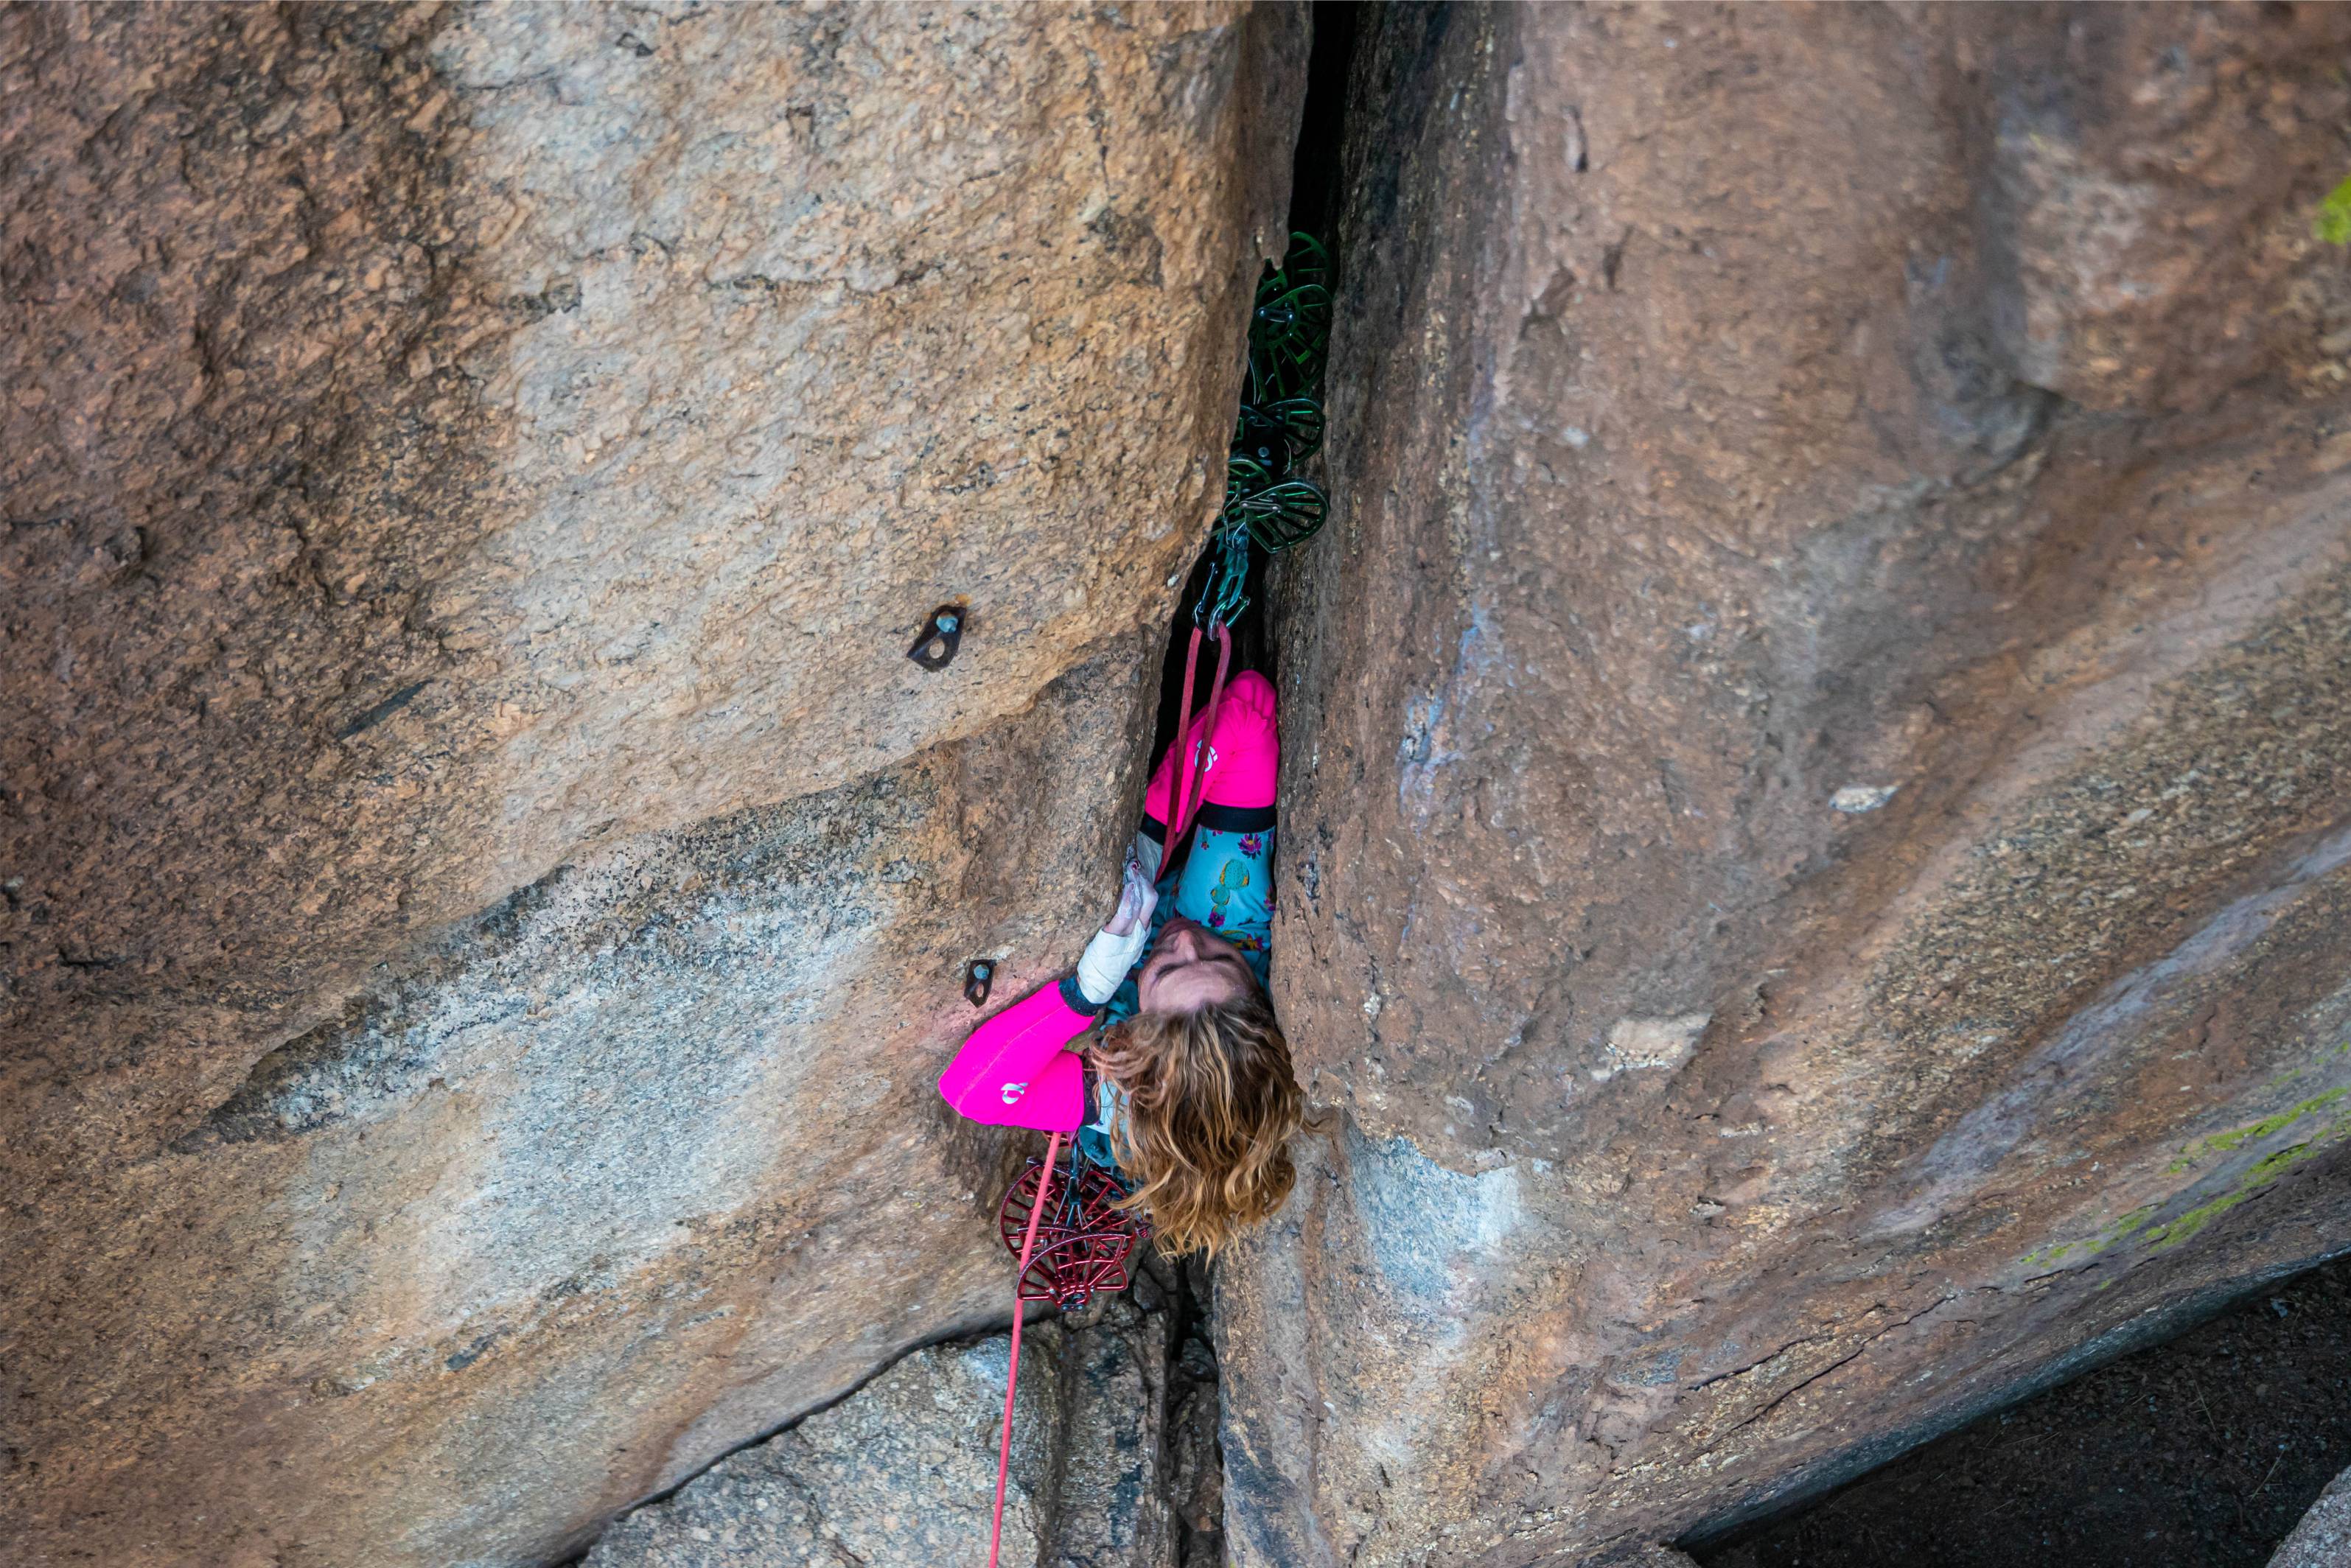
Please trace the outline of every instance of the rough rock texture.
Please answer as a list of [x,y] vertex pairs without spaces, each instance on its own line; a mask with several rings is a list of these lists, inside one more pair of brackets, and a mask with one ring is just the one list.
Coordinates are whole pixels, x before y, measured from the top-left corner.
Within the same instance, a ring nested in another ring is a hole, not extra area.
[[[938,1568],[986,1561],[1009,1336],[915,1352],[844,1401],[770,1440],[730,1457],[663,1502],[633,1511],[616,1523],[588,1556],[586,1568],[775,1568],[805,1563]],[[1044,1320],[1025,1330],[1001,1561],[1006,1568],[1178,1568],[1161,1464],[1171,1313],[1118,1298],[1074,1324]]]
[[[20,7],[0,13],[0,1560],[249,1568],[550,1562],[621,1509],[1004,1309],[986,1213],[1007,1149],[947,1120],[927,1084],[962,1029],[961,966],[994,956],[1008,995],[1064,964],[1106,892],[1149,730],[1155,638],[1217,486],[1247,288],[1280,230],[1306,21],[1296,8],[677,5]],[[2351,267],[2309,237],[2308,208],[2351,164],[2351,12],[2286,5],[2043,8],[1370,8],[1346,141],[1329,469],[1341,520],[1280,577],[1288,768],[1276,988],[1325,1119],[1282,1222],[1233,1258],[1220,1287],[1223,1487],[1198,1357],[1077,1336],[1027,1463],[1030,1560],[1163,1564],[1527,1564],[1653,1558],[2156,1334],[2231,1290],[2351,1244]],[[612,1535],[685,1561],[731,1530],[789,1553],[967,1552],[987,1356],[936,1349]],[[935,675],[902,656],[933,605],[967,609],[963,653]],[[932,1465],[953,1518],[893,1514],[886,1484]]]
[[[804,1563],[958,1564],[985,1558],[989,1528],[1009,1336],[916,1351],[844,1401],[776,1437],[729,1457],[664,1501],[635,1511],[616,1522],[588,1555],[585,1568],[754,1568]],[[1025,1333],[1013,1458],[1007,1491],[1003,1563],[1027,1568],[1042,1563],[1067,1406],[1062,1366],[1067,1347],[1060,1325],[1045,1320]]]
[[1331,1111],[1288,1211],[1220,1277],[1228,1527],[1244,1565],[1550,1564],[1746,1518],[2164,1330],[2228,1283],[2272,1276],[2351,1243],[2351,267],[2309,237],[2310,208],[2346,169],[2351,16],[2337,7],[1754,8],[1381,7],[1366,14],[1344,159],[1329,468],[1340,520],[1279,575],[1287,803],[1275,987],[1313,1096]]
[[[0,1559],[225,1568],[551,1561],[616,1510],[852,1385],[907,1346],[1001,1319],[1003,1271],[986,1228],[1000,1144],[947,1125],[928,1082],[972,1013],[956,994],[967,958],[1001,957],[1000,999],[1066,964],[1109,887],[1151,720],[1144,668],[1218,484],[1249,289],[1283,214],[1303,20],[1238,7],[25,6],[0,12]],[[904,655],[935,604],[968,607],[961,655],[935,674]]]
[[1055,1500],[1055,1526],[1041,1561],[1068,1568],[1178,1568],[1178,1536],[1165,1479],[1169,1335],[1172,1314],[1165,1310],[1144,1312],[1127,1297],[1102,1303],[1096,1322],[1069,1333],[1067,1413],[1060,1429],[1066,1449],[1063,1473]]
[[2345,1568],[2351,1563],[2351,1470],[2346,1470],[2327,1488],[2271,1560],[2270,1568]]
[[1165,1450],[1165,1492],[1182,1546],[1181,1568],[1225,1568],[1223,1464],[1218,1440],[1221,1409],[1217,1368],[1207,1332],[1212,1325],[1196,1322],[1182,1340],[1170,1372]]
[[1598,1556],[1584,1558],[1579,1568],[1698,1568],[1694,1560],[1676,1548],[1656,1543],[1636,1542],[1610,1549]]

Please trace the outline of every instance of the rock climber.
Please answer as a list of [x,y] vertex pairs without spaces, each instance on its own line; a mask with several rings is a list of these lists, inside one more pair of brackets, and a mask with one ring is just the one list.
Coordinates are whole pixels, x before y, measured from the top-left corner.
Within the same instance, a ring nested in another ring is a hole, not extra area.
[[[1164,1250],[1215,1251],[1280,1207],[1295,1178],[1286,1144],[1301,1124],[1302,1102],[1287,1045],[1265,988],[1273,896],[1270,870],[1278,767],[1274,687],[1261,673],[1242,671],[1210,712],[1194,716],[1156,764],[1113,917],[1088,944],[1073,974],[993,1016],[974,1032],[941,1080],[941,1091],[959,1113],[978,1121],[1075,1133],[1083,1155],[1117,1172],[1127,1190],[1124,1205],[1145,1213]],[[1177,777],[1178,762],[1198,768],[1206,739],[1205,773],[1196,791]],[[1195,838],[1179,864],[1162,865],[1189,828]],[[1178,794],[1196,795],[1178,821],[1168,821]]]

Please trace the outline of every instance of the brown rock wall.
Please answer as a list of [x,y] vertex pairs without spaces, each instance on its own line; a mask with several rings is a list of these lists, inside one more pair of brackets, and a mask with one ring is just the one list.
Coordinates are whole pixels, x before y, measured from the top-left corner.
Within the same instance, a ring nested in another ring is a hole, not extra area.
[[[29,7],[0,12],[0,1176],[6,1179],[0,1556],[33,1563],[536,1563],[579,1546],[615,1511],[1002,1308],[985,1213],[1004,1151],[937,1110],[928,1082],[971,1015],[954,993],[967,958],[1002,958],[999,996],[1051,974],[1097,913],[1149,731],[1155,640],[1218,479],[1247,287],[1280,229],[1305,14],[1233,5],[1008,9],[674,6]],[[1223,1524],[1242,1563],[1534,1563],[1629,1553],[1779,1501],[2175,1323],[2220,1292],[2345,1245],[2351,1082],[2346,969],[2351,268],[2307,237],[2307,206],[2343,172],[2351,24],[2312,7],[1384,7],[1366,11],[1345,148],[1327,535],[1275,575],[1288,762],[1276,989],[1326,1124],[1282,1221],[1222,1272]],[[1217,1549],[1204,1395],[1172,1407],[1167,1509],[1083,1511],[1129,1556]],[[901,656],[931,606],[959,599],[972,629],[943,674]],[[912,1539],[923,1520],[794,1518],[785,1533]],[[690,1492],[654,1546],[693,1556]]]
[[[997,1146],[948,1128],[928,1082],[971,1014],[956,992],[967,957],[1002,956],[1000,996],[1065,964],[1104,889],[1150,724],[1152,632],[1200,542],[1225,444],[1248,289],[1280,230],[1304,29],[1294,14],[1232,5],[1037,9],[678,6],[40,6],[0,15],[0,1141],[6,1186],[0,1554],[12,1563],[310,1564],[547,1562],[618,1508],[853,1384],[891,1355],[1003,1311],[981,1210]],[[903,657],[934,604],[968,603],[962,654],[935,675]]]
[[1345,152],[1329,471],[1342,515],[1280,578],[1287,810],[1275,986],[1313,1096],[1336,1112],[1282,1223],[1221,1277],[1228,1526],[1244,1563],[1543,1563],[1717,1522],[1884,1454],[2128,1341],[2188,1301],[2344,1245],[2351,965],[2342,941],[2351,728],[2341,256],[2309,240],[2309,209],[2340,174],[2346,18],[2328,8],[1384,8],[1367,19]]

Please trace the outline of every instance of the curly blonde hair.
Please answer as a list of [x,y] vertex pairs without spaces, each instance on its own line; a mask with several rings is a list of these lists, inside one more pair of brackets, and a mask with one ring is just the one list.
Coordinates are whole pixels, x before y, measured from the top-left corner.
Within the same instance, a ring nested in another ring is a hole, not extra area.
[[1242,1230],[1277,1212],[1295,1182],[1288,1142],[1302,1122],[1302,1096],[1293,1076],[1290,1050],[1267,998],[1254,987],[1240,999],[1188,1013],[1142,1013],[1106,1030],[1092,1052],[1097,1069],[1127,1097],[1127,1113],[1112,1131],[1119,1166],[1138,1183],[1123,1206],[1147,1211],[1162,1249],[1175,1255],[1201,1249],[1211,1258]]

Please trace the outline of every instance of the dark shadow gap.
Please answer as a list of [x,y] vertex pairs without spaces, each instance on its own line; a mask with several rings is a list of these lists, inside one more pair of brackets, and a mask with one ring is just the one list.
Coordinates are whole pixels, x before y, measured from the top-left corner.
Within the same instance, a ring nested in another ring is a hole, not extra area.
[[[1312,7],[1308,80],[1293,160],[1289,231],[1316,235],[1332,254],[1333,285],[1349,236],[1338,231],[1344,191],[1340,154],[1360,18],[1355,0],[1324,0]],[[1221,1402],[1220,1372],[1215,1357],[1215,1295],[1211,1271],[1196,1260],[1170,1263],[1155,1260],[1155,1266],[1176,1277],[1181,1287],[1173,1292],[1177,1320],[1169,1341],[1165,1444],[1201,1400],[1212,1417]],[[1183,719],[1183,690],[1195,620],[1216,564],[1217,547],[1212,541],[1186,578],[1163,656],[1158,714],[1148,757],[1154,762],[1175,739]],[[1265,608],[1269,553],[1252,545],[1246,585],[1248,603],[1233,625],[1232,668],[1258,670],[1278,682],[1274,646]],[[1182,1568],[1211,1568],[1227,1561],[1221,1505],[1212,1518],[1177,1520]],[[1204,636],[1193,706],[1202,706],[1215,673],[1215,646]],[[1221,1442],[1212,1434],[1207,1442],[1218,1470],[1225,1466]],[[1236,354],[1247,352],[1246,327]]]
[[2187,1331],[1959,1428],[1803,1505],[1710,1540],[1683,1542],[1704,1568],[2012,1568],[2044,1563],[2073,1568],[2261,1568],[2333,1477],[2351,1467],[2351,1258],[2271,1282]]

